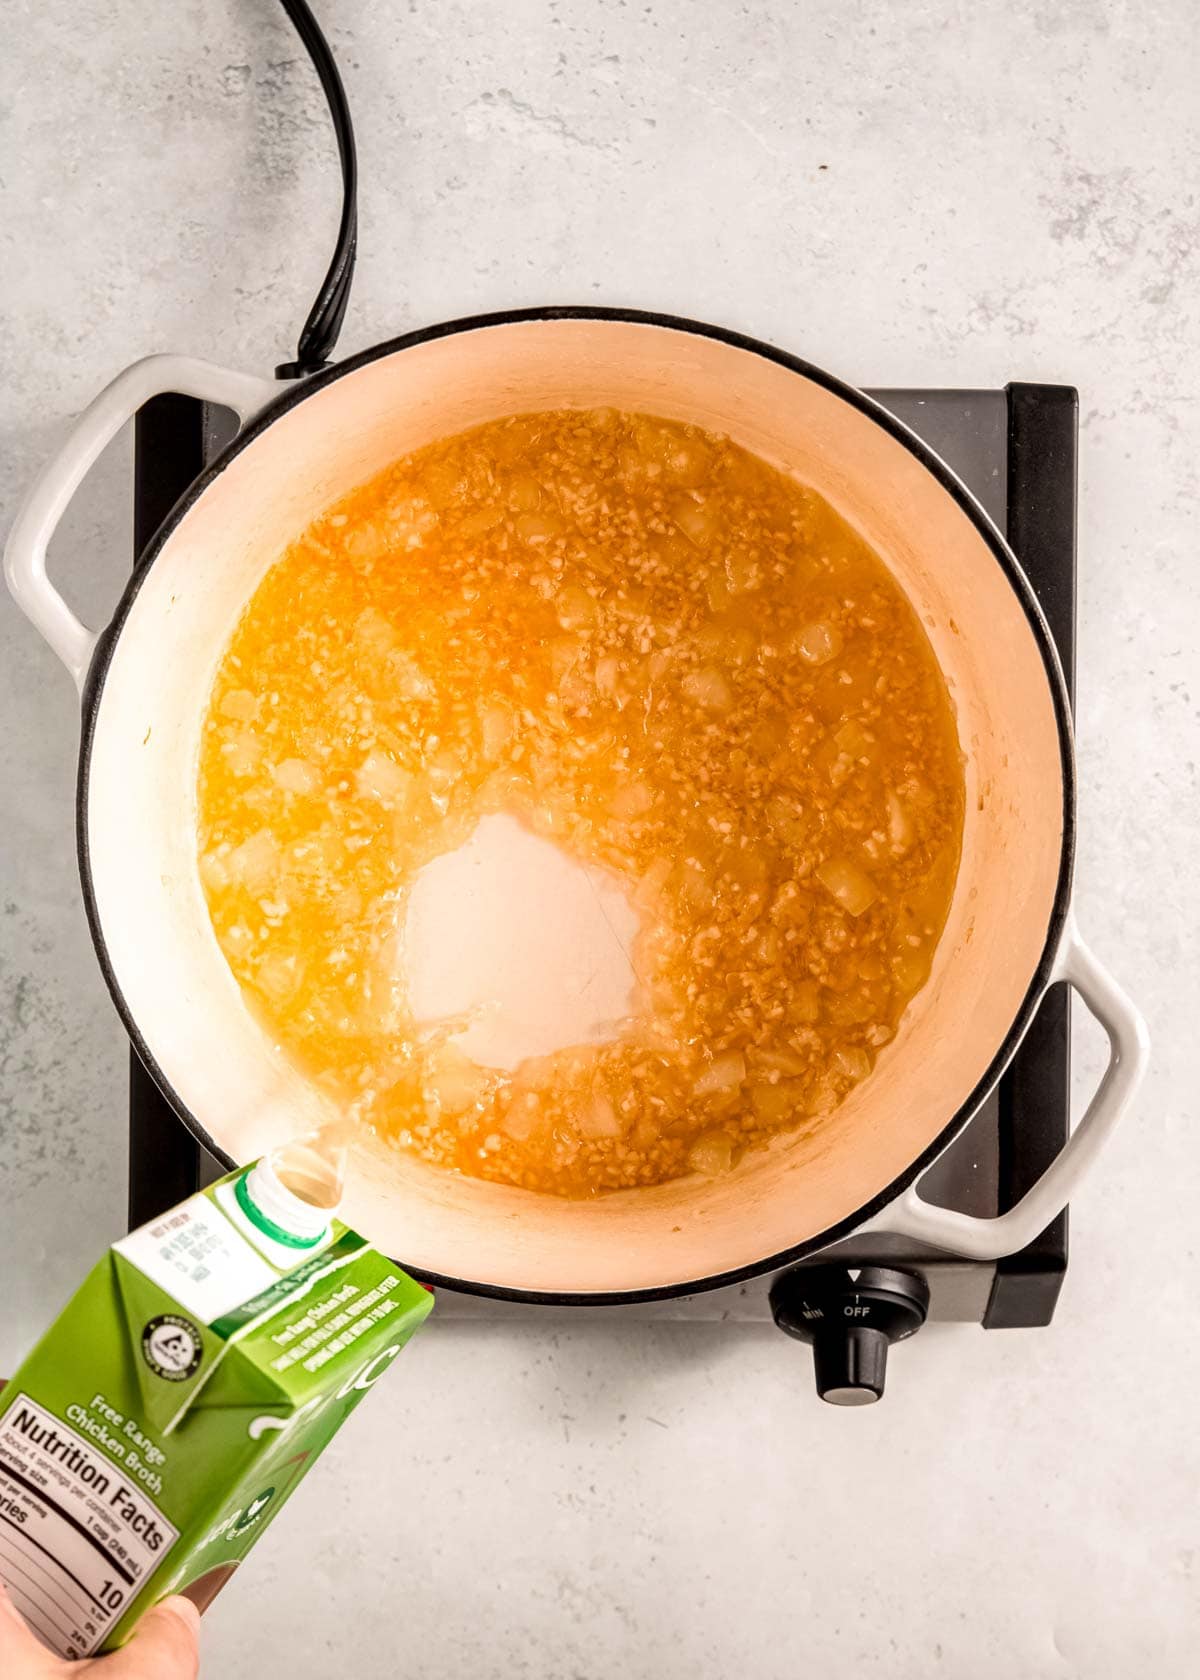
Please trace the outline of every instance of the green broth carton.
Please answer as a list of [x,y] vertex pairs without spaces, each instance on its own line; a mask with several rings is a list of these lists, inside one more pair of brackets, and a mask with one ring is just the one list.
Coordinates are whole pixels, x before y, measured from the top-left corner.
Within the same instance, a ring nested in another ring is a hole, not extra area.
[[205,1609],[358,1401],[385,1372],[432,1307],[432,1295],[333,1217],[328,1173],[296,1167],[268,1158],[225,1178],[115,1244],[0,1394],[0,1576],[33,1630],[59,1655],[72,1660],[122,1645],[147,1607],[170,1593],[183,1592]]

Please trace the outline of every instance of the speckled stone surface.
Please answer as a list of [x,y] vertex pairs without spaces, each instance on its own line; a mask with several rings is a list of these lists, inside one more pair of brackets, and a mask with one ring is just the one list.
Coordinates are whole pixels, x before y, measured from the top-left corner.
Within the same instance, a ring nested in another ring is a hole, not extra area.
[[[798,1673],[911,1680],[1190,1675],[1200,1619],[1196,1206],[1200,1193],[1196,821],[1200,105],[1200,13],[1190,0],[704,4],[670,0],[386,4],[323,0],[357,115],[363,179],[360,273],[343,347],[482,308],[547,301],[633,302],[744,328],[863,383],[996,385],[1014,377],[1075,382],[1082,393],[1079,917],[1144,1007],[1156,1038],[1155,1068],[1135,1113],[1074,1205],[1072,1265],[1054,1328],[1032,1334],[934,1328],[896,1359],[887,1403],[867,1413],[819,1408],[800,1351],[768,1330],[444,1327],[426,1332],[351,1424],[208,1618],[206,1680],[330,1676],[569,1680],[790,1680]],[[262,372],[287,355],[326,256],[337,204],[331,142],[313,77],[271,1],[9,0],[3,63],[3,271],[0,488],[4,516],[65,423],[118,368],[150,349],[182,349]],[[76,713],[69,680],[13,609],[0,612],[4,807],[0,904],[0,1368],[11,1364],[123,1220],[125,1047],[90,951],[74,873],[71,809]],[[57,568],[75,601],[101,623],[129,559],[127,439],[90,481],[56,543]],[[1081,1031],[1079,1096],[1097,1076],[1093,1036]]]

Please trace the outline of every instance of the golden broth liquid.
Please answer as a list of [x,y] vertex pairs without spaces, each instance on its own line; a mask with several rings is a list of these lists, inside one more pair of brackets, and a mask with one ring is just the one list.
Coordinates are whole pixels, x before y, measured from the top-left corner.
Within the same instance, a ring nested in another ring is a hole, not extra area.
[[[556,411],[497,421],[401,459],[319,518],[268,573],[245,610],[215,679],[198,768],[200,868],[214,929],[231,969],[272,1036],[352,1113],[396,1144],[446,1168],[573,1197],[727,1169],[774,1134],[810,1129],[864,1078],[926,977],[951,899],[960,847],[965,782],[950,699],[920,622],[883,564],[819,496],[718,435],[635,413]],[[415,1029],[394,970],[395,932],[417,869],[465,841],[485,813],[507,811],[581,860],[609,868],[627,883],[643,927],[632,954],[640,988],[637,1013],[616,1040],[526,1062],[510,1073],[476,1067],[445,1041]]]

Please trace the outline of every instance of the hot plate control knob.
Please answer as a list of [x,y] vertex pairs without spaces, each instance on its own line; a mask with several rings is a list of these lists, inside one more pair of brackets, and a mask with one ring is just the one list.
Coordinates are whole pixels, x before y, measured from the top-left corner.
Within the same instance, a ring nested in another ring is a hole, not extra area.
[[869,1405],[883,1396],[889,1345],[913,1335],[925,1322],[929,1304],[929,1287],[920,1275],[884,1267],[800,1266],[776,1277],[769,1298],[776,1325],[788,1334],[812,1345],[817,1389],[821,1399],[836,1405]]

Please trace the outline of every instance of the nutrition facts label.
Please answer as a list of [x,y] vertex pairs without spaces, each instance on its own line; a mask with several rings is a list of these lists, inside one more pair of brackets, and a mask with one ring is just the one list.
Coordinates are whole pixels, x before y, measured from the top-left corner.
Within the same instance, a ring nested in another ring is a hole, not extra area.
[[17,1607],[40,1638],[60,1656],[73,1659],[93,1653],[147,1577],[162,1563],[179,1533],[114,1461],[38,1404],[19,1394],[0,1418],[0,1572]]

